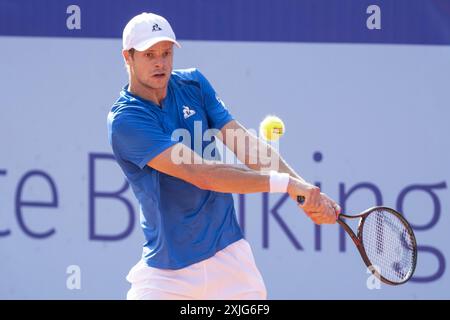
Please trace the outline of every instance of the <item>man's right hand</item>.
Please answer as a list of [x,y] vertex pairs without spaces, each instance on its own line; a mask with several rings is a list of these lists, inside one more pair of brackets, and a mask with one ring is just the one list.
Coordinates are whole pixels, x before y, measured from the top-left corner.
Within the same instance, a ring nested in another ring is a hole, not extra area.
[[[320,192],[320,188],[308,183],[292,177],[290,177],[288,188],[288,192],[290,196],[305,212],[316,224],[332,224],[336,222],[337,216],[340,210],[339,205],[324,194]],[[305,201],[302,205],[298,204],[297,197],[298,195],[305,197]]]

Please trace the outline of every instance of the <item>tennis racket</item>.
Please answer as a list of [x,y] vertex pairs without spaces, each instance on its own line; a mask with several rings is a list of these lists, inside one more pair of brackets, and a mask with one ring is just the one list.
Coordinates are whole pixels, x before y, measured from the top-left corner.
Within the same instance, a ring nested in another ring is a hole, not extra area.
[[[374,275],[384,283],[391,285],[398,285],[406,283],[414,273],[417,261],[417,246],[415,236],[411,227],[405,218],[398,212],[391,208],[381,206],[377,206],[368,209],[357,215],[352,216],[344,214],[340,214],[337,221],[351,238],[356,246],[365,264]],[[359,219],[357,234],[344,222],[344,218],[351,219]],[[297,200],[301,205],[306,199],[302,196],[298,196]]]

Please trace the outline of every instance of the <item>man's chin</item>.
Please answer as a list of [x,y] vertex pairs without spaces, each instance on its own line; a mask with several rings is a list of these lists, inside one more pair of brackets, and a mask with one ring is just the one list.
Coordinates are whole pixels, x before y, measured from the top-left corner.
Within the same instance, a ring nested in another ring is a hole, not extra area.
[[150,82],[147,83],[147,87],[154,89],[163,89],[167,87],[168,83],[168,79],[163,79],[159,80],[154,80]]

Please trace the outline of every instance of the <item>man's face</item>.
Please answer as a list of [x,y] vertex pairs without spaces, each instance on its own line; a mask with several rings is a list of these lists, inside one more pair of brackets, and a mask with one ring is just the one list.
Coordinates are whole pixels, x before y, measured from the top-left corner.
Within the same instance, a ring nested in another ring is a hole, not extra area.
[[172,71],[173,63],[173,43],[169,41],[161,41],[144,51],[140,51],[134,50],[133,55],[128,52],[124,52],[124,55],[130,68],[131,77],[145,87],[152,89],[162,89],[166,87]]

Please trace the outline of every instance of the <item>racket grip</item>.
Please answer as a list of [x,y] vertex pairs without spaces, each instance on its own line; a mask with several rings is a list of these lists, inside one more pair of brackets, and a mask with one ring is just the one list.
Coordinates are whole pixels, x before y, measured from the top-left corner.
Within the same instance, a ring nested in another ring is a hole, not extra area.
[[301,205],[303,205],[305,201],[305,197],[300,195],[298,195],[297,198],[298,203]]

